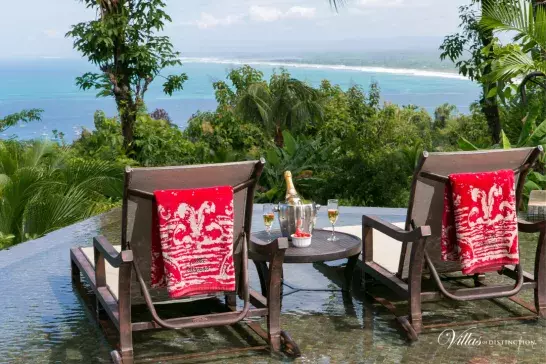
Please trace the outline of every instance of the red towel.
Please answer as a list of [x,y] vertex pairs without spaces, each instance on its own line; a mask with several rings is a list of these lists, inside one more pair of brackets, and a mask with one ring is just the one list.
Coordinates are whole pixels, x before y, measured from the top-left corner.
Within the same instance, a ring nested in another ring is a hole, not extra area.
[[504,265],[518,264],[519,260],[517,220],[517,213],[515,201],[515,179],[513,170],[503,170],[495,172],[451,174],[444,195],[444,207],[442,223],[441,253],[443,261],[461,261],[463,275],[499,270]]
[[235,290],[235,275],[233,259],[233,190],[231,186],[185,190],[160,190],[154,192],[155,200],[152,223],[152,254],[151,281],[152,287],[166,287],[171,298],[178,298],[192,295]]

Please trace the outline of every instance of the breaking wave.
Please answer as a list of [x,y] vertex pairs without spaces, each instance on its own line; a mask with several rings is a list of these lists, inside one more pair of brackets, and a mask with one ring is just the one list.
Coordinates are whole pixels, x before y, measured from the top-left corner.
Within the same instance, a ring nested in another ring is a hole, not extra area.
[[227,59],[208,57],[201,58],[183,57],[180,59],[186,63],[210,63],[217,64],[240,65],[246,65],[267,66],[292,68],[317,69],[347,71],[373,73],[382,73],[400,75],[424,77],[430,77],[469,80],[467,78],[455,73],[436,71],[400,68],[379,67],[367,66],[351,66],[340,64],[324,64],[302,63],[283,62],[279,61],[250,60]]

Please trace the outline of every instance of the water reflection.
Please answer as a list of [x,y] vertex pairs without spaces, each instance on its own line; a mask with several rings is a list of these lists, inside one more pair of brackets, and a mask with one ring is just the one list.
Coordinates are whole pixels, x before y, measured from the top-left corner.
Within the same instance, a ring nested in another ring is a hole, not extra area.
[[[282,325],[298,343],[304,355],[296,363],[456,363],[543,363],[546,356],[546,325],[534,322],[512,322],[490,327],[478,326],[473,332],[482,339],[482,345],[440,345],[438,341],[439,331],[422,335],[417,343],[409,344],[398,328],[390,312],[369,300],[359,288],[360,277],[355,275],[352,295],[335,292],[300,292],[284,297]],[[51,234],[46,237],[14,247],[10,252],[0,252],[0,287],[3,293],[0,297],[0,363],[108,363],[111,348],[99,327],[92,319],[86,304],[74,293],[69,274],[69,247],[90,244],[92,236],[102,233],[113,241],[119,240],[119,210]],[[195,352],[260,344],[259,340],[241,326],[209,329],[143,332],[135,333],[135,351],[138,359],[144,362],[155,362],[158,355],[176,356],[183,352]],[[516,305],[503,300],[496,303],[479,301],[468,303],[445,301],[424,304],[424,320],[431,322],[465,321],[490,317],[512,315],[501,306],[508,306],[514,315],[522,312]],[[320,287],[338,287],[342,285],[344,261],[326,263],[286,265],[285,276],[297,286]],[[282,362],[265,352],[248,352],[243,354],[203,358],[184,362],[203,363],[277,363]],[[521,249],[524,267],[532,272],[537,237],[522,237]],[[355,210],[341,215],[340,225],[358,224],[361,212]],[[513,340],[535,341],[535,345],[489,344],[489,340]],[[252,266],[251,280],[253,287],[259,287],[257,276]],[[382,294],[388,294],[383,287],[371,285],[372,289]],[[327,226],[326,216],[319,215],[319,225]],[[401,216],[394,214],[386,217],[391,221],[400,221]],[[260,219],[255,218],[256,229],[261,229]],[[532,298],[532,292],[526,292],[526,299]]]

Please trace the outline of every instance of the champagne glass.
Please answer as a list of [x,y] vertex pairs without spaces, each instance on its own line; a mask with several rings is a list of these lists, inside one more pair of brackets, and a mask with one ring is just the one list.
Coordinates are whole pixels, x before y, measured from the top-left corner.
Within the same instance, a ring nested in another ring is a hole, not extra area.
[[327,208],[328,218],[330,222],[332,225],[332,235],[326,240],[331,241],[335,241],[339,240],[335,235],[335,224],[337,221],[339,214],[339,209],[338,200],[336,199],[329,199],[328,201]]
[[263,205],[263,218],[266,232],[267,232],[269,240],[271,240],[271,228],[273,224],[275,218],[274,209],[274,205],[270,203],[268,203]]

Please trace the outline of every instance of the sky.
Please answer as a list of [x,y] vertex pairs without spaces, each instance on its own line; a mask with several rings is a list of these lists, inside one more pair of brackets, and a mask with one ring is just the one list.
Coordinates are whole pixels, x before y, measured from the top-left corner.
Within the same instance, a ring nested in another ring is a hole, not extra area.
[[[170,36],[176,49],[189,56],[242,52],[259,54],[269,52],[379,50],[385,49],[426,48],[435,49],[444,35],[456,32],[459,21],[457,8],[470,0],[345,0],[346,4],[336,12],[326,0],[165,0],[173,22],[165,27],[165,33]],[[16,1],[0,0],[0,58],[51,57],[71,58],[80,56],[72,49],[72,40],[63,37],[72,24],[95,18],[95,13],[87,8],[78,0],[22,0]]]

